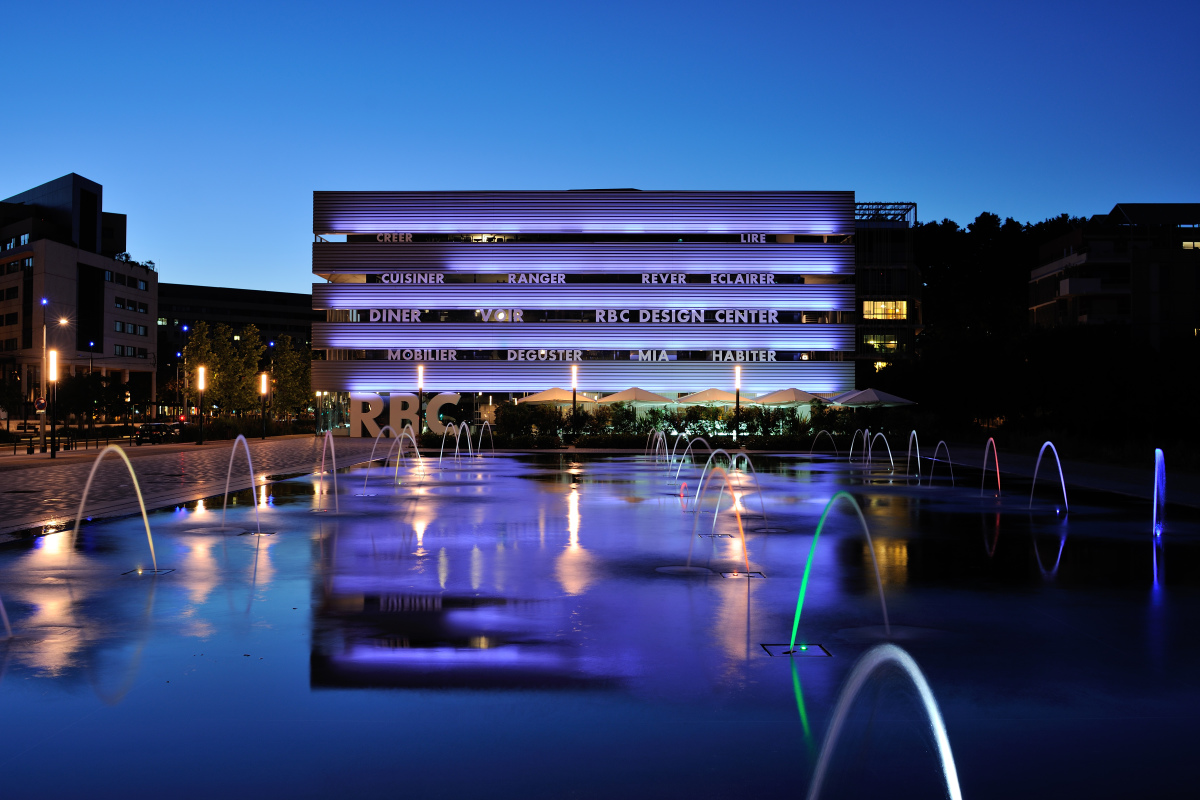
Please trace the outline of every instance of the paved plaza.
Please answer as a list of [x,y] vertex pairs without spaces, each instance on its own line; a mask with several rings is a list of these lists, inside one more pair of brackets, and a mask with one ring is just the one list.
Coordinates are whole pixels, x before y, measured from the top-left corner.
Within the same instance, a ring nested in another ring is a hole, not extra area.
[[[72,524],[97,451],[61,452],[54,461],[44,454],[0,457],[0,542],[11,540],[14,532],[47,527],[60,527]],[[230,440],[203,444],[151,445],[125,448],[138,479],[147,509],[199,499],[223,492],[233,444]],[[257,484],[269,476],[291,475],[312,470],[320,465],[323,439],[308,435],[249,441]],[[90,516],[116,516],[139,511],[130,476],[119,458],[109,455],[96,473],[85,512]],[[372,449],[372,439],[335,438],[339,468],[364,461]],[[245,455],[241,451],[234,459],[230,490],[249,488]]]

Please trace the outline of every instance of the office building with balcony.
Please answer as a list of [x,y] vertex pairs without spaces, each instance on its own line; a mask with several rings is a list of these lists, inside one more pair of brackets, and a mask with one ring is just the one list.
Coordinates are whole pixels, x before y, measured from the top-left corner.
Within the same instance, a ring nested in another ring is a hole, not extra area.
[[1040,251],[1042,265],[1030,273],[1029,317],[1031,326],[1045,328],[1106,323],[1129,324],[1131,336],[1156,348],[1165,337],[1193,337],[1200,328],[1200,204],[1125,203],[1116,205],[1109,213],[1092,216],[1085,224],[1043,246]]

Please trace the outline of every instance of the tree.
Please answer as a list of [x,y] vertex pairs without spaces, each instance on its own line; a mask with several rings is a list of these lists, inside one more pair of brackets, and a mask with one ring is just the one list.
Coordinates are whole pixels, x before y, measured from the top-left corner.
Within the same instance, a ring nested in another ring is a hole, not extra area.
[[207,322],[200,321],[193,325],[187,342],[184,348],[184,358],[189,374],[186,379],[186,383],[190,390],[186,396],[188,402],[199,402],[199,395],[197,381],[198,368],[202,366],[206,368],[206,382],[209,387],[206,391],[206,401],[208,392],[212,385],[212,376],[218,365],[212,346],[212,341]]
[[261,402],[258,376],[260,363],[266,348],[262,341],[258,328],[252,324],[246,324],[238,333],[233,345],[233,357],[224,370],[228,373],[229,393],[228,403],[232,409],[243,411],[258,408]]
[[273,403],[276,413],[299,413],[309,408],[312,396],[311,387],[311,352],[306,348],[299,347],[289,335],[283,335],[276,341],[273,371],[274,382]]

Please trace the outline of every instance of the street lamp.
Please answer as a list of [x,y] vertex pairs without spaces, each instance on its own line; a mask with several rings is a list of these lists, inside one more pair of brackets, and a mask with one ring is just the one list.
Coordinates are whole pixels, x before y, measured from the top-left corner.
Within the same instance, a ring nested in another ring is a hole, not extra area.
[[262,406],[262,439],[265,440],[267,434],[266,407],[268,387],[267,380],[267,372],[260,373],[260,391]]
[[206,387],[205,374],[206,371],[204,366],[198,366],[197,371],[197,386],[199,394],[199,411],[200,415],[199,430],[197,444],[202,446],[203,442],[204,414],[204,392]]
[[740,392],[741,368],[738,364],[735,368],[735,417],[734,438],[736,441],[740,420]]
[[418,397],[417,410],[418,423],[417,430],[418,436],[421,434],[423,425],[422,422],[422,411],[421,413],[422,403],[423,377],[424,368],[423,364],[418,364],[418,377],[417,381],[418,385]]
[[[43,354],[40,379],[40,398],[45,402],[47,395],[47,384],[46,380],[47,360],[47,340],[46,307],[48,304],[48,298],[42,297],[40,301],[43,313]],[[41,443],[41,451],[46,453],[45,426],[45,415],[43,414],[39,423]]]
[[577,404],[576,400],[577,382],[577,365],[572,364],[571,369],[572,401],[572,430],[574,431],[577,426]]
[[[48,353],[48,373],[47,377],[53,388],[56,388],[58,375],[57,350],[50,350]],[[51,401],[49,406],[51,427],[50,456],[53,460],[56,456],[55,425],[54,417],[56,410],[54,400],[56,397],[56,391],[51,394]]]

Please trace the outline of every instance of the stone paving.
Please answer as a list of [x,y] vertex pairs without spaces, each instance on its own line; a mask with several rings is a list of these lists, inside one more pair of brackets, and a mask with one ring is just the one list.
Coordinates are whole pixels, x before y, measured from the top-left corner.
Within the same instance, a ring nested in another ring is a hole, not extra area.
[[[60,528],[72,524],[97,451],[62,452],[53,461],[43,454],[0,457],[0,543],[14,539],[13,532],[50,526]],[[124,448],[133,466],[147,509],[208,497],[224,491],[233,442],[222,441],[203,444],[151,445]],[[267,476],[292,475],[315,470],[320,465],[323,440],[309,435],[248,441],[258,484]],[[85,513],[90,516],[118,516],[139,511],[129,472],[118,457],[109,454],[98,470],[90,491]],[[372,449],[372,439],[335,438],[338,468],[365,461]],[[240,447],[234,460],[230,492],[250,487],[245,456]],[[326,469],[332,468],[332,460],[327,456]],[[380,452],[387,452],[381,441]]]

